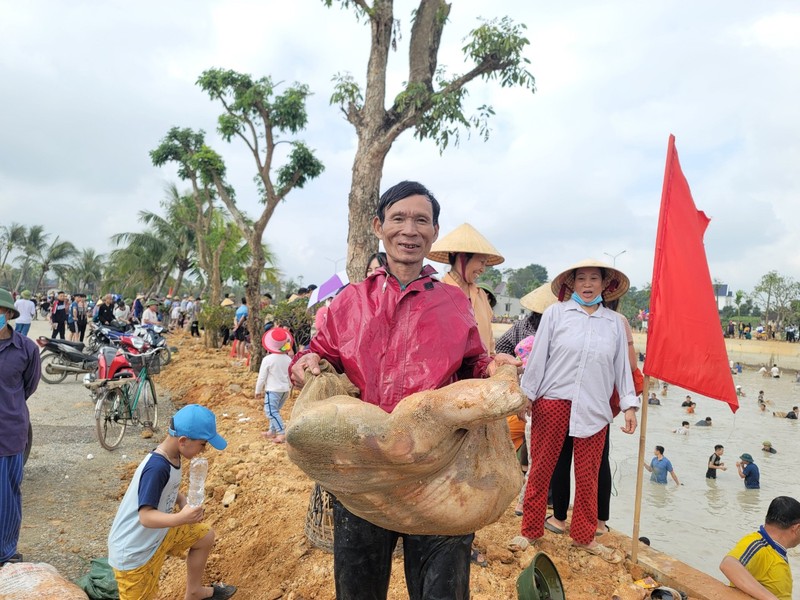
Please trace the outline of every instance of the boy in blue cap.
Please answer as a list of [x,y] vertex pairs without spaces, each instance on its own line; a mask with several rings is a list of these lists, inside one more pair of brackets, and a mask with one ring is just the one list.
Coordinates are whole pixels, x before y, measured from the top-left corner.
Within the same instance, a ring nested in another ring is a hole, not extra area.
[[[109,560],[119,587],[120,600],[148,600],[157,596],[160,571],[167,554],[180,557],[187,550],[187,581],[186,600],[198,600],[207,599],[222,600],[232,597],[237,587],[223,584],[201,586],[204,569],[214,541],[214,533],[208,524],[202,522],[204,511],[202,506],[189,507],[186,497],[179,490],[181,479],[181,457],[189,460],[203,452],[207,443],[222,451],[228,444],[217,432],[214,413],[203,406],[192,404],[181,408],[171,419],[168,435],[155,450],[148,454],[138,467],[124,496],[113,523],[108,538]],[[174,512],[176,503],[179,510]]]

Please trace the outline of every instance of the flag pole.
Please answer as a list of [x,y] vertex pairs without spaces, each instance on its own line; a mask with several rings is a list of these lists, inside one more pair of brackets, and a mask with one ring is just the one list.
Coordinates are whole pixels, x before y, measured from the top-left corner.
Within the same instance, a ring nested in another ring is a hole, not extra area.
[[638,557],[639,534],[641,507],[641,501],[644,472],[642,466],[644,462],[647,421],[647,413],[650,377],[645,374],[643,378],[643,389],[642,396],[641,415],[638,458],[637,463],[637,473],[635,497],[633,529],[632,538],[631,561],[636,565]]

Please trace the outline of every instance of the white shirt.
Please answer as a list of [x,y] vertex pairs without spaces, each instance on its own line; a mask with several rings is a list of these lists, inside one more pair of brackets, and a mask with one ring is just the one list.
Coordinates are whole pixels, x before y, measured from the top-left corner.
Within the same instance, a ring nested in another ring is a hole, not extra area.
[[689,429],[685,427],[682,426],[675,430],[675,434],[682,435],[688,435],[689,431]]
[[286,354],[282,354],[268,353],[263,359],[260,368],[255,391],[255,395],[258,396],[265,392],[288,392],[291,388],[288,371],[292,359]]
[[780,376],[780,372],[776,365],[771,368],[771,373],[772,377],[776,377],[776,378]]
[[127,322],[129,318],[130,312],[130,308],[126,305],[125,308],[116,307],[113,312],[115,319],[120,321]]
[[159,323],[157,313],[149,308],[144,310],[142,317],[142,324],[156,325]]
[[621,411],[641,405],[635,393],[628,353],[627,337],[623,323],[616,312],[601,306],[590,316],[572,299],[552,305],[544,311],[533,348],[520,383],[522,389],[532,401],[542,398],[568,400],[572,402],[570,417],[570,436],[582,438],[590,437],[612,422],[613,418],[609,401],[615,385],[619,393]]
[[17,317],[16,322],[18,324],[30,324],[35,316],[36,310],[34,303],[30,300],[21,298],[18,298],[14,304],[15,308],[19,313],[19,317]]

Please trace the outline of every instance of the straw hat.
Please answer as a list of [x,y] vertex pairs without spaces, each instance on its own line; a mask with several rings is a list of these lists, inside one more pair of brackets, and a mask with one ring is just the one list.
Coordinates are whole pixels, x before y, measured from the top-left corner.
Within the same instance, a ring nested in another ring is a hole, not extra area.
[[225,298],[221,303],[220,307],[221,306],[224,307],[233,306],[234,304],[233,300],[232,300],[229,298]]
[[558,301],[551,288],[551,282],[546,282],[521,298],[520,303],[523,307],[535,313],[541,314],[551,305]]
[[603,282],[603,288],[602,296],[605,301],[610,301],[615,300],[621,297],[628,291],[630,284],[628,277],[618,269],[600,261],[592,259],[586,259],[575,264],[566,269],[553,279],[551,286],[552,292],[562,301],[570,296],[573,290],[574,278],[574,271],[579,268],[594,267],[604,269],[606,273],[606,277]]
[[505,261],[503,257],[488,240],[469,224],[465,223],[434,243],[427,258],[432,261],[449,264],[449,253],[468,253],[488,255],[487,266],[492,266],[500,264]]

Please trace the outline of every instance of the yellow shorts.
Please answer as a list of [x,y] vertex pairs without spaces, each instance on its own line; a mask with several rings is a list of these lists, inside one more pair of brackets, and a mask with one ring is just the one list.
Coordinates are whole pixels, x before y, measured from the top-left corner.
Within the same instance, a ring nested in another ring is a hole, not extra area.
[[199,540],[209,533],[211,526],[205,523],[197,523],[171,528],[154,554],[146,564],[131,570],[121,571],[113,569],[118,586],[120,600],[150,600],[155,597],[158,591],[159,576],[165,559],[167,555],[180,557]]

